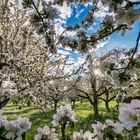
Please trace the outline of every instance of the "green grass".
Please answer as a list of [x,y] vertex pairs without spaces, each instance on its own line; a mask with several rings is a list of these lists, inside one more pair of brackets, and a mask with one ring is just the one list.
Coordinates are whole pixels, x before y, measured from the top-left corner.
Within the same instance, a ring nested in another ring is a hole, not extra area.
[[[28,117],[32,123],[32,129],[27,132],[26,135],[26,139],[29,140],[33,140],[33,136],[34,136],[37,130],[37,128],[42,127],[45,125],[52,126],[51,123],[53,114],[55,113],[52,108],[48,108],[46,112],[43,112],[39,109],[33,106],[25,106],[20,109],[22,110],[19,110],[19,106],[13,106],[11,103],[4,107],[5,115],[7,115],[8,120],[12,120],[17,118],[20,117]],[[95,117],[94,118],[93,113],[92,107],[88,102],[84,102],[81,104],[80,102],[76,102],[75,107],[76,116],[78,121],[73,128],[69,128],[67,131],[67,134],[72,134],[72,132],[76,130],[78,131],[81,129],[82,129],[86,130],[91,128],[91,124],[95,122],[96,121],[104,121],[107,119],[115,119],[117,116],[117,112],[114,108],[115,105],[113,101],[110,105],[111,109],[111,112],[106,112],[106,110],[104,106],[104,103],[100,103],[99,106],[99,113],[101,114]],[[58,129],[59,133],[60,131],[59,126]]]

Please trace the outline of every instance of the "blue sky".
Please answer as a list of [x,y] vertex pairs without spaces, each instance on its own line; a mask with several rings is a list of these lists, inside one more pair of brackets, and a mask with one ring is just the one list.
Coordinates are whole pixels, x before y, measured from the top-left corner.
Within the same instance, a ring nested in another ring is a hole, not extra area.
[[[80,4],[78,4],[77,7],[75,7],[72,5],[73,12],[71,17],[67,20],[67,24],[74,25],[77,23],[79,23],[81,20],[82,19],[84,18],[91,8],[91,6],[90,5],[85,7],[84,5]],[[80,15],[78,17],[75,15]]]
[[[123,36],[119,33],[113,33],[110,38],[108,43],[103,47],[99,49],[98,50],[99,53],[103,53],[115,47],[123,48],[127,49],[135,47],[137,36],[140,29],[140,20],[136,21],[133,25],[133,29],[131,30],[127,30],[124,36]],[[139,52],[140,50],[140,43],[139,45]]]
[[[105,45],[98,49],[97,50],[97,54],[99,55],[104,53],[108,51],[113,48],[123,48],[127,49],[135,47],[136,41],[137,36],[140,29],[140,20],[137,20],[133,25],[134,28],[131,30],[127,30],[124,36],[123,36],[119,33],[113,33],[108,40],[104,43]],[[75,7],[75,5],[72,6],[73,11],[71,17],[67,19],[66,25],[70,25],[74,26],[76,23],[80,23],[81,19],[83,19],[91,8],[91,6],[90,5],[86,6],[79,4],[79,5]],[[67,52],[68,52],[70,56],[71,57],[75,58],[83,56],[82,55],[82,54],[68,50],[65,51]],[[99,25],[97,21],[97,23],[98,24],[94,25],[94,30],[89,30],[88,33],[91,34],[92,34],[92,32],[96,31]],[[64,48],[60,48],[60,50],[64,51],[66,50]],[[78,15],[80,16],[77,16]]]
[[[113,47],[118,47],[129,48],[134,47],[136,40],[136,38],[140,29],[140,20],[137,20],[133,25],[134,28],[131,30],[127,30],[127,31],[124,36],[120,35],[120,33],[116,33],[112,34],[108,44],[103,48],[102,48],[98,50],[103,50],[105,51],[107,49],[111,49]],[[74,25],[77,23],[79,23],[86,15],[91,8],[91,6],[90,5],[85,7],[86,6],[84,6],[80,4],[79,3],[78,7],[74,8],[72,16],[67,20],[67,24]],[[97,25],[93,27],[96,29],[99,25]],[[78,17],[76,17],[76,13],[77,14],[81,15]]]

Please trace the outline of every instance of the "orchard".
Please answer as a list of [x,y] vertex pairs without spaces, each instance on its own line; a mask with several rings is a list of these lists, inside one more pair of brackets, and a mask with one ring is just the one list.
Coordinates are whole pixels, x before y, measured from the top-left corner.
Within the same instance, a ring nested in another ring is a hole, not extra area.
[[0,140],[140,140],[140,47],[140,0],[0,0]]

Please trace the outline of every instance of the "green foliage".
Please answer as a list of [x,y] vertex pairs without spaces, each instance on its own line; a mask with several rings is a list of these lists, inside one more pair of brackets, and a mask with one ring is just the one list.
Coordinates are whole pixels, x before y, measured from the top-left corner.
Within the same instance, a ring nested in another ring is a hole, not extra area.
[[4,127],[1,126],[0,129],[0,140],[3,139],[1,140],[5,140],[4,136],[3,135],[5,131]]
[[115,139],[117,136],[117,140],[122,140],[123,139],[121,135],[120,134],[116,134],[113,130],[112,128],[114,127],[110,126],[106,128],[105,129],[105,130],[103,138],[105,140],[108,138],[110,139],[108,140],[115,140]]

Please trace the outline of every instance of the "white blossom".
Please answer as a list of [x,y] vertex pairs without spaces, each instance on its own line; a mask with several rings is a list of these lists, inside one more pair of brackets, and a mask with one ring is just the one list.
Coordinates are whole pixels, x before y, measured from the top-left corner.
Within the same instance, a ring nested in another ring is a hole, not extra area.
[[42,137],[48,140],[58,140],[58,136],[55,132],[55,129],[51,129],[47,126],[42,127],[44,128],[38,128],[37,133],[34,137],[34,140],[41,140]]
[[120,122],[122,123],[127,130],[132,130],[133,127],[138,126],[138,123],[140,123],[140,100],[132,100],[130,104],[126,104],[126,105],[119,108],[119,113],[120,113],[118,117]]
[[78,132],[75,131],[71,137],[71,140],[94,140],[94,134],[89,131],[86,131],[85,133],[81,130],[82,131]]
[[117,134],[119,134],[123,131],[124,127],[122,123],[118,122],[114,123],[112,120],[108,120],[107,118],[106,122],[107,126],[112,126],[113,127],[113,131]]
[[92,127],[94,131],[94,133],[99,133],[103,131],[106,127],[106,125],[101,123],[102,122],[97,121],[97,124],[92,124]]
[[97,121],[97,124],[92,124],[93,132],[94,130],[94,135],[95,135],[98,140],[99,138],[99,140],[103,138],[103,132],[106,127],[108,127],[104,124],[102,124],[102,123]]
[[25,118],[18,118],[16,121],[17,125],[20,127],[20,131],[23,133],[27,131],[27,130],[31,128],[31,123],[28,118],[24,117]]
[[31,123],[28,118],[24,117],[25,118],[18,118],[17,120],[13,120],[8,122],[8,120],[5,124],[5,129],[9,132],[6,134],[6,138],[9,139],[14,139],[16,137],[20,140],[21,139],[21,135],[31,128]]
[[70,105],[69,104],[64,106],[59,106],[61,107],[57,109],[57,113],[53,115],[53,119],[52,123],[54,126],[58,124],[63,117],[66,117],[70,119],[70,121],[75,122],[76,122],[75,113],[76,112],[72,111],[72,109]]

